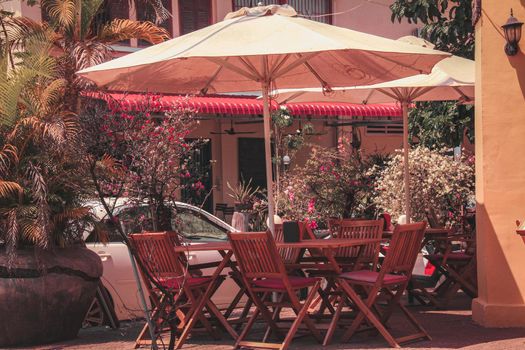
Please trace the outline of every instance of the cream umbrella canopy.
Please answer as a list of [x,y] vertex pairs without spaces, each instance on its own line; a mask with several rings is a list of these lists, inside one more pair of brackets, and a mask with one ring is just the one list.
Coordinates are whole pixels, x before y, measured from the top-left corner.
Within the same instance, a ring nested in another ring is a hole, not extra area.
[[78,72],[79,75],[94,82],[100,87],[110,90],[140,92],[205,94],[214,93],[261,91],[263,96],[266,169],[270,226],[273,231],[273,209],[272,172],[270,146],[270,116],[268,92],[274,88],[293,88],[320,87],[325,90],[338,86],[373,84],[422,73],[428,73],[436,63],[449,55],[445,53],[424,48],[309,20],[298,16],[294,9],[288,6],[271,5],[243,9],[227,15],[224,21],[154,46]]
[[455,56],[440,61],[428,75],[422,74],[393,81],[369,86],[362,86],[346,88],[334,88],[328,94],[320,89],[285,89],[277,90],[272,93],[279,103],[294,102],[325,102],[370,103],[385,103],[398,102],[402,105],[403,117],[404,178],[406,218],[409,223],[411,218],[410,193],[410,179],[408,153],[409,148],[408,137],[408,110],[411,103],[417,101],[436,101],[457,100],[464,103],[472,103],[474,99],[475,69],[474,61]]

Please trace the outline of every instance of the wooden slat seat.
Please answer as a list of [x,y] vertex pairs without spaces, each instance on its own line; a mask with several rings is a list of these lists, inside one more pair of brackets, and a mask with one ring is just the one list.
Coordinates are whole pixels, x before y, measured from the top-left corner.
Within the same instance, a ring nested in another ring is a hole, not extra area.
[[[248,232],[246,233],[228,233],[243,282],[249,295],[255,306],[254,311],[235,344],[234,349],[245,347],[251,348],[255,347],[287,349],[292,341],[301,324],[305,325],[310,335],[321,341],[321,334],[308,315],[308,309],[311,304],[320,285],[320,280],[302,277],[289,277],[282,259],[277,248],[274,238],[270,232]],[[253,342],[246,339],[259,316],[261,316],[268,327],[261,342]],[[291,308],[296,317],[285,334],[277,324],[282,308]],[[305,301],[301,303],[297,296],[297,290],[307,286],[312,286]],[[284,340],[280,343],[271,343],[266,341],[272,332],[277,336],[284,335]],[[276,293],[276,301],[272,301],[271,296]],[[273,312],[268,308],[273,306]]]
[[[378,331],[392,347],[400,347],[400,343],[422,339],[430,339],[429,335],[401,302],[400,300],[409,283],[412,273],[424,237],[426,222],[396,226],[390,245],[390,249],[384,260],[379,272],[369,271],[365,272],[359,271],[341,274],[337,279],[337,285],[347,298],[342,297],[328,332],[329,338],[333,335],[343,307],[347,304],[358,310],[357,316],[342,337],[342,341],[348,341],[363,325],[368,326],[370,325]],[[416,329],[416,333],[394,339],[386,325],[395,307],[399,308],[413,327]],[[377,302],[382,301],[383,311]]]

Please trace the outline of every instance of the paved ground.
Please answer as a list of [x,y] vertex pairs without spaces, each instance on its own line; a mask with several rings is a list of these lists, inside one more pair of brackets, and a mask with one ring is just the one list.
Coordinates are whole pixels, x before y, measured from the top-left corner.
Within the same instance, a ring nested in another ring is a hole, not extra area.
[[[434,340],[415,343],[408,345],[403,349],[458,349],[479,350],[494,349],[521,350],[525,349],[525,329],[485,329],[473,323],[469,309],[470,301],[462,298],[451,310],[442,311],[429,308],[413,307],[411,309],[431,335]],[[124,322],[119,330],[113,330],[100,327],[81,330],[77,339],[57,344],[29,348],[32,349],[55,350],[63,349],[96,350],[122,350],[133,349],[133,341],[142,326],[142,322]],[[313,338],[305,337],[295,340],[290,349],[312,350],[321,349],[333,350],[338,349],[388,349],[387,345],[380,336],[372,335],[362,335],[353,338],[351,342],[346,344],[337,344],[337,332],[334,341],[334,345],[324,348],[317,344]],[[214,350],[231,349],[232,341],[226,338],[220,341],[209,340],[205,335],[198,335],[188,341],[182,349],[201,350]],[[404,323],[398,318],[394,318],[391,323],[394,333],[398,330],[402,332]]]

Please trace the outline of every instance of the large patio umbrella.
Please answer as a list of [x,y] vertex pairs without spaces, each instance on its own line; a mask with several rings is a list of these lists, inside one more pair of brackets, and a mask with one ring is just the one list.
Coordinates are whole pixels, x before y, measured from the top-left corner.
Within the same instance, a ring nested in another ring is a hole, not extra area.
[[452,56],[441,61],[435,66],[430,74],[423,74],[383,83],[373,85],[342,88],[333,88],[331,92],[327,93],[318,88],[302,89],[283,89],[272,92],[279,103],[300,102],[325,102],[370,103],[381,103],[398,102],[402,105],[403,117],[404,178],[406,219],[410,223],[411,212],[410,201],[410,179],[408,153],[409,149],[408,138],[408,111],[411,103],[417,101],[434,101],[457,100],[464,103],[471,103],[474,99],[475,66],[474,61],[455,56]]
[[420,47],[309,20],[298,16],[294,9],[288,6],[269,5],[243,9],[227,15],[224,21],[168,41],[78,72],[82,76],[109,90],[164,93],[184,93],[195,94],[261,91],[264,101],[264,124],[267,184],[270,226],[272,230],[274,209],[272,185],[272,170],[270,146],[270,115],[268,94],[271,89],[288,88],[320,87],[326,91],[338,86],[373,84],[431,71],[433,66],[449,54]]

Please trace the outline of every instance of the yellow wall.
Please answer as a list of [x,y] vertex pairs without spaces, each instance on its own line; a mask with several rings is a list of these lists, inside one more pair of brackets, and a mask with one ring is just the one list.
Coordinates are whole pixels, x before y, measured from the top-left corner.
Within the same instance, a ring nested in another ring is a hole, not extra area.
[[473,301],[473,319],[483,325],[491,327],[516,326],[525,326],[525,246],[515,232],[515,219],[525,218],[525,58],[524,52],[525,42],[522,38],[522,51],[515,57],[506,57],[503,48],[505,43],[500,26],[506,22],[511,6],[517,19],[525,20],[524,0],[501,0],[499,1],[483,1],[483,15],[476,29],[476,182],[479,297]]

